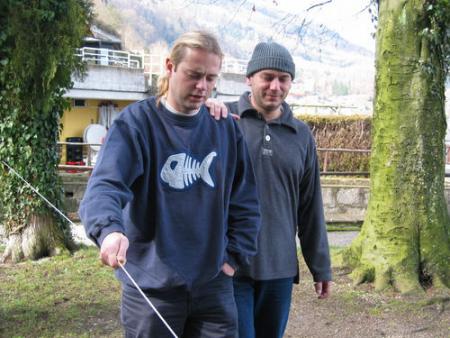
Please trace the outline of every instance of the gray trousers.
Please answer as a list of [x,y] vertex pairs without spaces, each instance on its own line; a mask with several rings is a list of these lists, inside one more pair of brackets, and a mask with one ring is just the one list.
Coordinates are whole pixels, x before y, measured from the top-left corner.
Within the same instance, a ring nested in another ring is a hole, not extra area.
[[[162,291],[145,291],[146,295],[179,338],[237,338],[237,311],[234,299],[232,279],[221,272],[216,278],[189,291],[185,286]],[[173,337],[168,329],[135,288],[125,285],[122,290],[121,318],[126,338],[158,338]]]

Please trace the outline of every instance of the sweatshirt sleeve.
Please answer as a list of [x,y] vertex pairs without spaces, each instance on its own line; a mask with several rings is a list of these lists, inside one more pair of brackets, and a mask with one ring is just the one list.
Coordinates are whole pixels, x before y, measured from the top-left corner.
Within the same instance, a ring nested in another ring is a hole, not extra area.
[[122,120],[118,119],[109,130],[105,142],[102,147],[96,164],[91,176],[79,210],[79,214],[89,238],[93,240],[100,247],[103,240],[111,232],[120,232],[125,233],[122,218],[122,210],[133,197],[131,186],[136,178],[143,174],[143,165],[142,154],[137,131]]
[[308,152],[305,164],[305,172],[300,184],[300,202],[298,210],[298,217],[299,223],[298,232],[303,256],[315,282],[324,281],[332,281],[329,250],[326,227],[324,216],[320,182],[320,174],[315,144],[311,135],[308,148]]
[[233,121],[237,134],[237,160],[236,169],[233,181],[229,208],[228,221],[228,231],[227,262],[236,269],[240,266],[249,264],[249,258],[257,253],[257,238],[261,224],[261,220],[258,197],[255,178],[249,154],[245,142],[241,133],[235,122]]

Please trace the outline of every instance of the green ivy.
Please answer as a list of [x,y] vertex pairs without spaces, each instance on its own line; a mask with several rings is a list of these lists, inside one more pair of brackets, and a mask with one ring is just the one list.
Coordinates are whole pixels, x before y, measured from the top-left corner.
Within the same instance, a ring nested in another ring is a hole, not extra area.
[[422,32],[424,37],[429,41],[432,48],[432,51],[437,53],[437,55],[443,55],[443,59],[441,61],[446,74],[448,74],[450,62],[450,0],[430,0],[426,2],[426,12],[429,24],[427,28]]
[[[75,48],[79,47],[92,19],[91,3],[87,0],[3,0],[0,5],[0,103],[0,161],[4,161],[12,167],[42,194],[59,208],[62,204],[62,186],[57,174],[58,156],[57,143],[61,127],[59,122],[63,112],[68,106],[67,100],[63,98],[64,91],[72,86],[71,73],[82,73],[84,69],[80,59],[74,55]],[[0,162],[0,205],[4,225],[7,234],[21,231],[26,225],[30,215],[48,213],[51,209]],[[67,226],[60,222],[62,230],[67,230]]]
[[[430,44],[431,50],[433,52],[437,55],[441,55],[443,56],[441,61],[445,74],[449,75],[450,59],[450,0],[428,0],[424,2],[425,16],[424,20],[428,23],[421,33]],[[372,8],[379,5],[380,0],[371,0],[369,11],[372,15],[372,22],[376,22],[378,18],[378,13]],[[428,71],[433,72],[434,71],[433,66]],[[426,68],[429,65],[425,65]]]

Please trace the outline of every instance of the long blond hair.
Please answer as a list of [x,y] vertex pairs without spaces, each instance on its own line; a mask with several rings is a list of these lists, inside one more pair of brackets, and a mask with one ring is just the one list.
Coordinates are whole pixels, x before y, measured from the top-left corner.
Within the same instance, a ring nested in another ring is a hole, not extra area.
[[[215,36],[210,33],[203,31],[193,31],[182,34],[175,42],[171,50],[169,57],[176,70],[178,64],[182,61],[185,56],[187,48],[196,49],[201,49],[220,57],[221,63],[223,58],[223,53]],[[160,99],[167,94],[169,87],[169,79],[167,74],[159,76],[157,99],[159,104]]]

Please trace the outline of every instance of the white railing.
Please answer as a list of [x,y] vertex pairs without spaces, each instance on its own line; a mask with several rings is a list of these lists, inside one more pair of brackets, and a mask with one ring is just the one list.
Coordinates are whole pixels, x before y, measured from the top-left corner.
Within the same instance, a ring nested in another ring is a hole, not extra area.
[[115,50],[103,48],[96,48],[84,47],[76,50],[76,55],[82,58],[82,60],[88,63],[106,66],[113,66],[138,69],[143,69],[143,55],[139,53],[133,53],[125,51],[119,50]]
[[164,73],[164,66],[165,58],[163,54],[143,54],[143,62],[144,74],[153,75],[153,74],[158,76]]
[[[164,73],[165,54],[134,53],[121,50],[115,50],[103,48],[98,48],[84,47],[76,50],[76,55],[82,58],[82,60],[88,63],[106,66],[114,66],[139,69],[143,69],[143,73],[150,76],[154,75],[158,76]],[[247,65],[247,60],[236,59],[229,57],[225,57],[222,66],[222,72],[241,74],[245,74]]]
[[[164,66],[165,58],[163,54],[143,54],[144,72],[146,74],[152,74],[159,75],[163,74],[164,70]],[[223,61],[221,70],[222,72],[240,74],[245,74],[247,66],[248,61],[241,59],[236,59],[229,57],[225,57]]]
[[242,74],[246,74],[247,64],[248,64],[248,60],[229,58],[231,57],[225,57],[223,60],[221,72],[226,73]]

